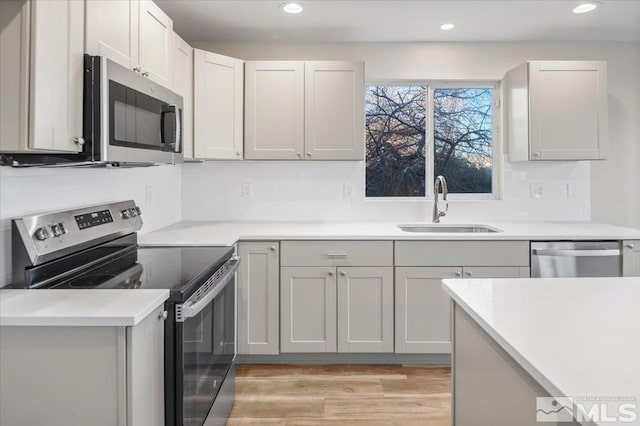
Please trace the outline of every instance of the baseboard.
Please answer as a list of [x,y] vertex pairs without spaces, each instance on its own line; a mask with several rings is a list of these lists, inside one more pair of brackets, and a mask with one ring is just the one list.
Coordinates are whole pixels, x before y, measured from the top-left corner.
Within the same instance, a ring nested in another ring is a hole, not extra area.
[[377,353],[373,354],[337,353],[297,353],[293,354],[287,353],[288,354],[268,355],[237,355],[236,359],[236,363],[241,364],[379,364],[434,365],[450,365],[451,361],[451,354],[385,354]]

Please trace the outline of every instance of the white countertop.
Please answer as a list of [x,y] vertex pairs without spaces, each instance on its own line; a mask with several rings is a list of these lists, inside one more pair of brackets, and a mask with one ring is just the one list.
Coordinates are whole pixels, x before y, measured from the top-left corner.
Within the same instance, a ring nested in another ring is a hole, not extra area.
[[581,397],[588,396],[630,396],[640,400],[640,277],[628,278],[484,279],[460,280],[444,280],[443,288],[489,335],[553,396]]
[[142,289],[128,290],[105,289],[101,290],[95,289],[73,290],[40,289],[36,290],[0,290],[0,326],[135,326],[167,300],[169,296],[169,290],[146,290]]
[[[416,233],[404,232],[397,228],[395,223],[364,222],[348,223],[297,222],[229,222],[183,221],[158,230],[138,236],[141,245],[219,245],[230,246],[240,240],[257,240],[322,239],[326,240],[337,239],[433,240],[527,240],[598,239],[640,239],[640,230],[631,229],[612,225],[587,222],[566,222],[514,223],[483,222],[482,224],[503,230],[499,233]],[[457,225],[443,220],[442,225]]]

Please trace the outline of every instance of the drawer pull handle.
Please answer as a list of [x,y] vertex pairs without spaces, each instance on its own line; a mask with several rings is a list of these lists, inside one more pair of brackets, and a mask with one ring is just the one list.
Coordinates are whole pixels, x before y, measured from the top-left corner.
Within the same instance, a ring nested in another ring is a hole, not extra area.
[[344,271],[340,271],[340,275],[342,276],[346,276],[346,272]]
[[268,248],[272,251],[275,251],[276,249],[276,247],[274,246],[270,246],[270,248]]
[[347,253],[326,253],[326,256],[329,257],[347,257]]
[[461,277],[462,275],[462,273],[460,272],[455,272],[455,276],[457,277]]
[[630,249],[634,249],[634,244],[627,244],[626,247]]
[[334,272],[330,271],[328,273],[329,276],[334,276]]

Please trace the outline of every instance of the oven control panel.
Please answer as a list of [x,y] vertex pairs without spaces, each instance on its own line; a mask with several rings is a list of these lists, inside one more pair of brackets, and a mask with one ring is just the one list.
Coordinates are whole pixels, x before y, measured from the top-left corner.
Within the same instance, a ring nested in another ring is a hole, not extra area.
[[101,225],[107,223],[113,222],[113,218],[109,209],[97,211],[74,216],[75,221],[78,226],[81,230]]
[[111,203],[23,217],[12,221],[13,233],[12,237],[13,243],[21,245],[34,265],[63,256],[80,248],[85,247],[123,235],[133,233],[141,229],[143,223],[140,209],[133,200]]

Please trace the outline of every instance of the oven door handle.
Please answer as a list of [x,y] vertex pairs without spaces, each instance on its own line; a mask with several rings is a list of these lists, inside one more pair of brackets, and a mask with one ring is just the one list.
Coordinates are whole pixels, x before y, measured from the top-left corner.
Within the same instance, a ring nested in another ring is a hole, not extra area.
[[193,301],[187,300],[184,304],[176,305],[176,322],[183,322],[187,319],[195,316],[214,300],[215,297],[223,291],[229,282],[231,282],[234,277],[239,265],[239,257],[232,257],[228,263],[234,262],[233,263],[223,277],[219,279],[217,283],[198,299]]

